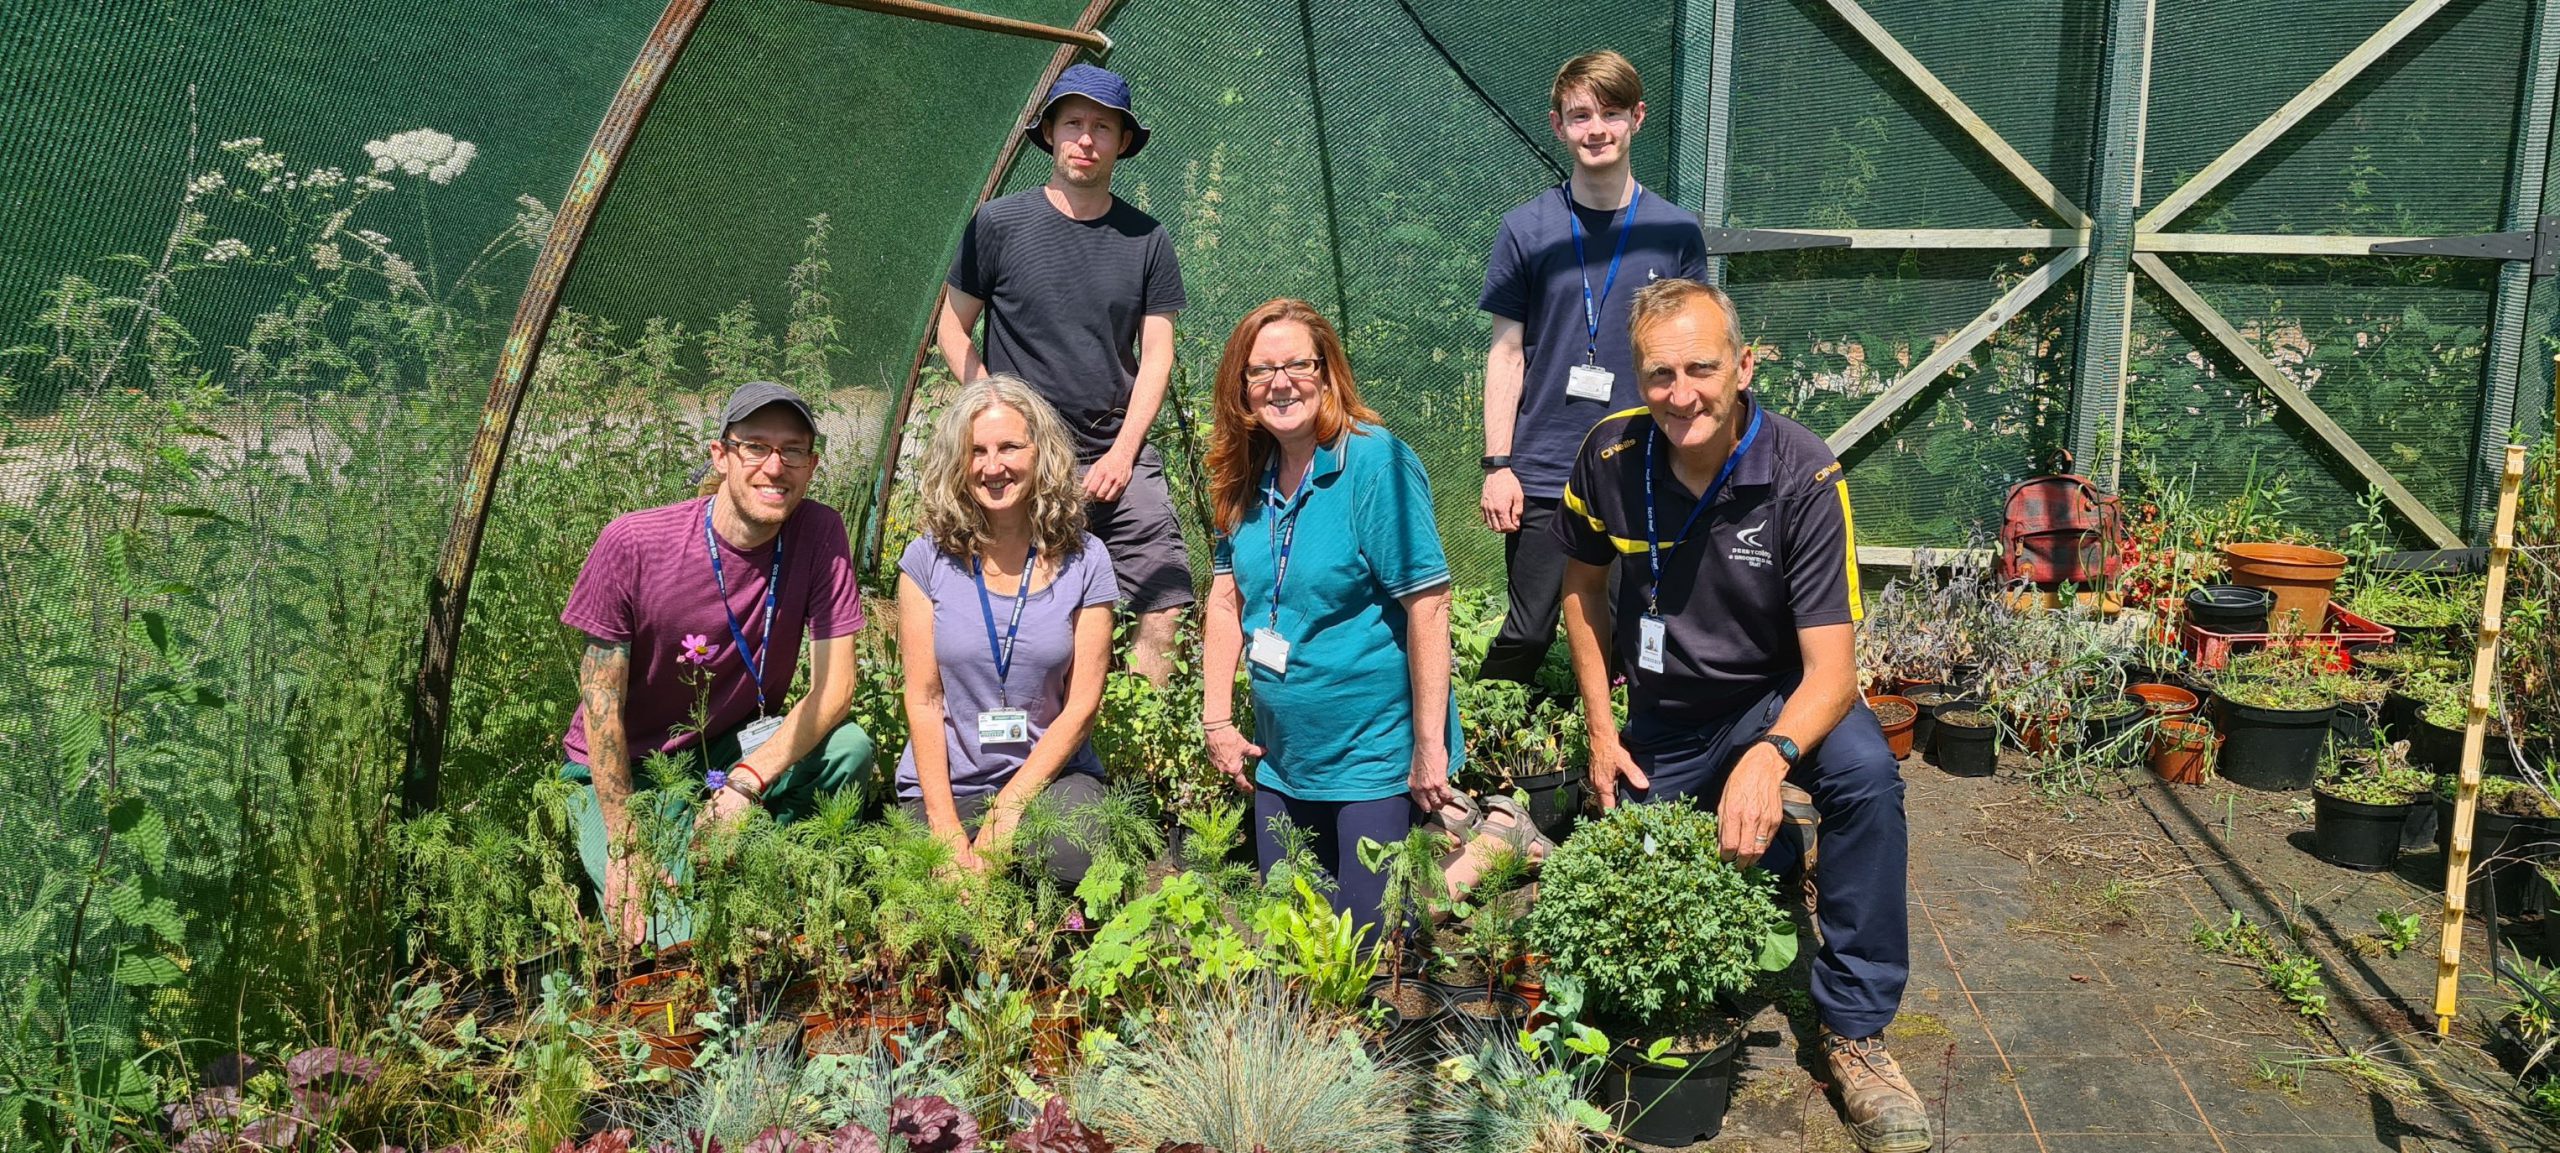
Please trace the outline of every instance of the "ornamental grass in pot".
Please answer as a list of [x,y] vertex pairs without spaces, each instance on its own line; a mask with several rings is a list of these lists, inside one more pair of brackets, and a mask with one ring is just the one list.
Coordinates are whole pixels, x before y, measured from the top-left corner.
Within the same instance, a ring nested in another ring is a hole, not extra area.
[[1724,1002],[1766,972],[1782,970],[1793,961],[1797,946],[1793,924],[1774,899],[1775,886],[1767,872],[1740,870],[1719,858],[1716,817],[1686,800],[1620,806],[1582,829],[1544,863],[1539,900],[1529,918],[1528,947],[1549,958],[1550,973],[1576,981],[1588,996],[1591,1014],[1613,1037],[1657,1039],[1630,1041],[1616,1052],[1592,1099],[1622,1118],[1626,1137],[1651,1144],[1685,1145],[1720,1133],[1741,1033]]
[[2427,804],[2434,776],[2408,763],[2406,741],[2347,748],[2335,758],[2314,788],[2314,855],[2330,863],[2362,871],[2383,871],[2396,865],[2404,828],[2412,810]]

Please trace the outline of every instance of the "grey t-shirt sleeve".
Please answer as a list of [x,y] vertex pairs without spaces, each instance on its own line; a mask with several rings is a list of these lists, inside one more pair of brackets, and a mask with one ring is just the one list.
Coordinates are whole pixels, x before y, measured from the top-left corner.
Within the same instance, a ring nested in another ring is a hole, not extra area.
[[953,289],[984,302],[992,295],[994,236],[988,222],[985,207],[981,206],[967,223],[946,284]]
[[1159,224],[1151,236],[1145,273],[1143,314],[1148,316],[1167,315],[1181,312],[1188,303],[1177,255],[1167,230]]
[[1120,595],[1115,566],[1105,545],[1097,538],[1089,534],[1084,539],[1082,556],[1083,584],[1076,603],[1081,607],[1114,605]]

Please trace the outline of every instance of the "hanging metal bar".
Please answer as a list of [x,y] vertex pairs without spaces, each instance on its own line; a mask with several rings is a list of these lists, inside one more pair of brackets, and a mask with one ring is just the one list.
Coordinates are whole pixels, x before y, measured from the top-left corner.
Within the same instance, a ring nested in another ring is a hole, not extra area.
[[711,0],[672,0],[650,34],[607,111],[576,174],[554,214],[552,226],[522,296],[496,369],[439,561],[428,590],[428,621],[411,701],[411,726],[403,784],[403,808],[412,815],[436,807],[453,671],[471,583],[495,489],[525,395],[567,279],[574,268],[598,212],[658,94],[696,32]]
[[1113,45],[1109,37],[1088,28],[1061,28],[1015,19],[988,15],[918,0],[814,0],[819,3],[987,32],[1075,45],[1099,55],[1108,55]]
[[2317,434],[2366,481],[2384,494],[2398,511],[2440,548],[2461,547],[2461,539],[2302,391],[2191,286],[2152,253],[2136,253],[2133,263],[2173,298],[2201,326],[2263,386]]

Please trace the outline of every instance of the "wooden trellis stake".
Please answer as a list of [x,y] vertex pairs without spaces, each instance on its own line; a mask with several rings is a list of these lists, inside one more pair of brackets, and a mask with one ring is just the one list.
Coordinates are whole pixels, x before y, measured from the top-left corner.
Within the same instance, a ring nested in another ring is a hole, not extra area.
[[2475,816],[2488,713],[2491,708],[2505,587],[2521,485],[2525,475],[2526,447],[2510,444],[2506,453],[2480,626],[2477,636],[2447,866],[2444,911],[2435,1002],[2438,1036],[2449,1036],[2457,1004],[2461,947],[2471,861]]

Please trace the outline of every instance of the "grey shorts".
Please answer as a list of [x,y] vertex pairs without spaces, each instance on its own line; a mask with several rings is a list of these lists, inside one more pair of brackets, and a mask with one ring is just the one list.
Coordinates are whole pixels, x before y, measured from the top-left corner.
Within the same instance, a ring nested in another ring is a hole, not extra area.
[[1172,503],[1162,461],[1152,445],[1142,447],[1126,489],[1118,500],[1088,502],[1088,530],[1107,547],[1118,582],[1122,606],[1133,612],[1145,613],[1191,605],[1195,600],[1186,544]]

